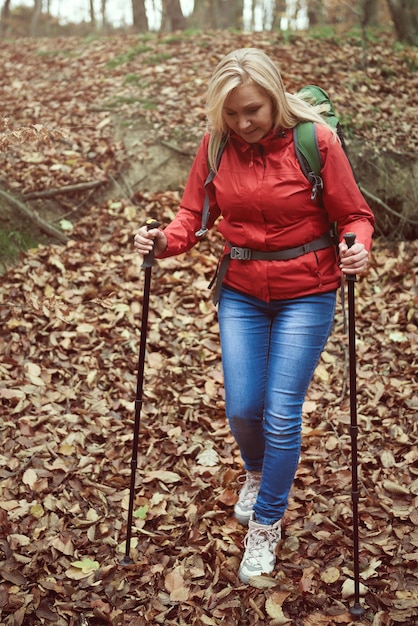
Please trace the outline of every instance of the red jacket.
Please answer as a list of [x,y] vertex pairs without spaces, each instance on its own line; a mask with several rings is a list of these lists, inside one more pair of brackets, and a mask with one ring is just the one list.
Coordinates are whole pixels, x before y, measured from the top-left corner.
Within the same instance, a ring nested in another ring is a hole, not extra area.
[[[317,135],[323,166],[322,174],[324,189],[322,196],[323,208],[311,200],[311,185],[303,174],[296,156],[292,130],[271,132],[258,143],[249,145],[236,135],[232,134],[222,156],[218,172],[209,187],[211,201],[208,228],[220,217],[217,228],[231,245],[262,251],[274,251],[296,247],[310,242],[328,231],[331,223],[337,221],[341,238],[345,232],[356,232],[356,240],[370,250],[374,218],[353,177],[349,163],[339,143],[327,127],[317,124]],[[265,301],[287,299],[336,289],[341,282],[334,247],[314,251],[290,260],[231,260],[224,280],[224,284]],[[194,233],[199,230],[205,194],[204,185],[208,172],[207,150],[209,135],[205,134],[194,161],[177,215],[164,231],[169,245],[160,259],[187,251],[200,240]]]

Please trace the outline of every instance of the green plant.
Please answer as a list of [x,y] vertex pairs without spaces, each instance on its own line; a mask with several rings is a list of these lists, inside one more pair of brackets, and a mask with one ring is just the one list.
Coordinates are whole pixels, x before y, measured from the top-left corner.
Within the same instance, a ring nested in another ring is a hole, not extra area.
[[172,53],[158,53],[160,54],[155,54],[150,56],[147,60],[147,63],[152,65],[156,65],[165,61],[171,58],[172,57]]
[[134,85],[143,88],[147,87],[147,83],[138,75],[134,73],[132,74],[128,74],[125,78],[123,82],[124,85]]
[[409,71],[413,73],[417,72],[418,68],[418,55],[415,49],[402,43],[403,42],[396,41],[394,47],[394,52],[398,54],[403,52],[402,57]]
[[152,101],[137,97],[131,96],[118,96],[106,102],[106,107],[111,108],[117,108],[122,105],[126,104],[130,105],[138,103],[141,104],[144,109],[148,110],[155,109],[157,105]]
[[173,35],[165,38],[160,42],[163,44],[169,45],[172,44],[181,43],[184,41],[185,37],[182,35],[183,36],[177,35]]
[[[200,29],[191,27],[186,29],[183,32],[184,35],[188,37],[199,35],[202,31]],[[209,42],[200,41],[198,40],[197,42],[200,46],[207,47],[208,43]]]
[[153,49],[149,46],[143,45],[139,45],[141,46],[136,46],[117,56],[107,62],[106,65],[107,67],[112,69],[133,61],[136,57],[149,51]]
[[335,29],[330,25],[323,24],[316,26],[309,31],[309,35],[314,39],[322,40],[326,40],[337,43],[341,43],[341,38],[336,34]]
[[0,271],[4,271],[9,265],[16,262],[21,252],[30,248],[35,247],[40,243],[31,232],[24,230],[20,231],[15,229],[11,230],[7,228],[0,228]]

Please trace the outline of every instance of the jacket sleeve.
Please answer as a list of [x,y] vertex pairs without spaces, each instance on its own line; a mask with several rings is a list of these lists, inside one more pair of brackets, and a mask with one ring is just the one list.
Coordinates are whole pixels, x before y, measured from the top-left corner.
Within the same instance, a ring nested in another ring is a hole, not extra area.
[[[209,172],[208,158],[207,156],[209,135],[207,132],[202,140],[191,168],[180,205],[179,209],[174,219],[164,230],[167,240],[167,248],[158,258],[164,258],[180,254],[189,250],[202,238],[194,234],[201,228],[202,214],[206,191],[204,184]],[[213,188],[208,190],[210,201],[210,209],[207,229],[211,228],[220,214],[219,208],[216,206]]]
[[330,223],[337,222],[340,241],[345,233],[352,232],[356,234],[356,241],[364,244],[367,250],[371,249],[374,229],[374,215],[363,196],[354,177],[350,164],[339,141],[338,142],[326,127],[317,125],[317,135],[323,164],[322,173],[324,188],[322,198]]

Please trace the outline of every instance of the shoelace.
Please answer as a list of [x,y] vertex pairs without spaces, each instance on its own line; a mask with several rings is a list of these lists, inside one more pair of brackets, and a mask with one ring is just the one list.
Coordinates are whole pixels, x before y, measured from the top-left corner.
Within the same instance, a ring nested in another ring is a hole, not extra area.
[[269,528],[257,529],[259,528],[251,530],[245,538],[244,543],[245,548],[248,549],[248,560],[250,564],[256,566],[260,561],[264,544],[268,543],[268,549],[272,549],[274,543],[277,538],[277,531]]
[[254,501],[256,497],[259,490],[261,477],[256,476],[249,473],[239,477],[238,482],[244,483],[242,491],[240,494],[239,499],[243,504],[249,504]]

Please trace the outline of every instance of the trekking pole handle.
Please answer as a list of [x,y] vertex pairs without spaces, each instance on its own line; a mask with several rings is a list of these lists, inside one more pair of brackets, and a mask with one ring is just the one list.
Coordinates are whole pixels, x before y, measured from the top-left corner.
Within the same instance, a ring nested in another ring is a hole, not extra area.
[[[154,262],[154,249],[152,249],[148,254],[144,256],[142,266],[142,268],[148,268],[153,266]],[[159,228],[161,225],[158,221],[152,218],[150,218],[146,220],[145,225],[146,226],[148,231],[157,228]]]
[[[348,248],[351,248],[355,242],[356,237],[356,233],[350,232],[345,234],[344,235],[344,239]],[[346,275],[346,280],[353,282],[357,281],[356,280],[356,275],[354,274],[350,274]]]
[[356,237],[355,233],[349,232],[344,235],[344,239],[346,243],[348,248],[351,248],[355,242]]

